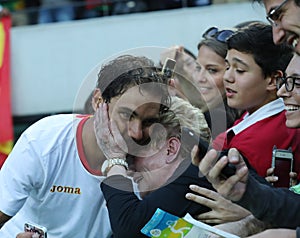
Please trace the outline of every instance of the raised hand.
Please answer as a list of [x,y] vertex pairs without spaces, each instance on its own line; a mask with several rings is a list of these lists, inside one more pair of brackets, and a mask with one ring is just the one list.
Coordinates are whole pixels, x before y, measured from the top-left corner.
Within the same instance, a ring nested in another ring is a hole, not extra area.
[[[276,176],[274,176],[274,172],[275,168],[269,168],[266,173],[266,177],[265,178],[268,182],[273,184],[277,182],[279,178]],[[290,179],[291,183],[291,186],[294,186],[298,184],[298,176],[296,172],[290,172],[289,174],[291,181]]]
[[[205,176],[212,184],[215,189],[223,196],[233,201],[237,201],[241,199],[245,191],[249,173],[246,165],[244,161],[238,151],[234,148],[230,149],[227,156],[223,156],[220,160],[217,161],[218,157],[217,151],[213,149],[209,151],[201,161],[197,161],[197,150],[194,146],[192,153],[193,164],[199,162],[199,169],[203,176]],[[236,171],[235,175],[231,176],[227,179],[222,176],[221,173],[222,170],[228,162],[233,163],[236,167]]]
[[108,113],[108,107],[107,103],[100,103],[99,107],[95,113],[94,127],[97,143],[100,148],[107,159],[118,158],[125,158],[128,150],[126,143],[124,139],[120,133],[118,128],[115,122],[110,119]]
[[246,216],[250,215],[250,212],[236,204],[232,203],[230,200],[226,199],[216,192],[196,185],[190,185],[190,189],[197,194],[192,193],[188,193],[186,196],[187,199],[194,201],[200,204],[211,208],[211,211],[197,215],[195,218],[203,222],[213,224],[220,224],[239,220],[246,217]]

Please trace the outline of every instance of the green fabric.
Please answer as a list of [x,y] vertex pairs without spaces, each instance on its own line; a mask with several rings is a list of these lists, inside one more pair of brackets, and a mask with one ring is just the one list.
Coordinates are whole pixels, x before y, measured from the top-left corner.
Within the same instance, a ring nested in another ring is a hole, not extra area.
[[4,2],[3,1],[2,6],[8,9],[8,10],[14,12],[12,11],[17,11],[23,9],[24,9],[24,0],[10,0],[12,1]]
[[290,187],[290,190],[294,192],[295,193],[300,194],[300,184],[297,184],[297,185]]

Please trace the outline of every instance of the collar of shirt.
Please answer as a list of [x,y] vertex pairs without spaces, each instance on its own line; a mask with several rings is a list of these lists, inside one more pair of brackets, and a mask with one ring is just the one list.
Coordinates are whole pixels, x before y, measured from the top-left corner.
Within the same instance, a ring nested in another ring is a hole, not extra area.
[[227,132],[231,130],[233,131],[235,135],[236,135],[245,129],[257,122],[266,118],[270,117],[283,111],[285,108],[282,98],[279,98],[263,106],[253,113],[254,114],[249,115],[249,113],[245,114],[242,121],[236,125],[230,128]]

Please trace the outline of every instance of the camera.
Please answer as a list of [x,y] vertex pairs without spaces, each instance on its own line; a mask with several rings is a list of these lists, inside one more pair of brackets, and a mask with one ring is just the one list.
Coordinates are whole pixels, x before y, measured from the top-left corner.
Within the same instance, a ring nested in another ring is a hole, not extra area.
[[170,58],[166,58],[165,62],[162,69],[162,74],[168,78],[172,78],[173,76],[176,64],[176,61]]

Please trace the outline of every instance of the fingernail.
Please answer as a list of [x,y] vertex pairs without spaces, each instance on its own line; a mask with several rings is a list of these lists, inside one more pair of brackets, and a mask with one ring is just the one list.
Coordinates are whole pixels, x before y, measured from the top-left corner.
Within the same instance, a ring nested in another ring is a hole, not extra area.
[[191,185],[188,187],[192,190],[196,189],[196,185]]
[[234,162],[238,162],[239,161],[239,157],[237,156],[232,156],[231,159],[232,163],[234,160]]
[[241,174],[245,174],[248,170],[247,166],[243,166],[239,171],[241,171],[237,173]]
[[190,193],[188,193],[184,196],[187,198],[191,198],[192,196],[192,194]]

